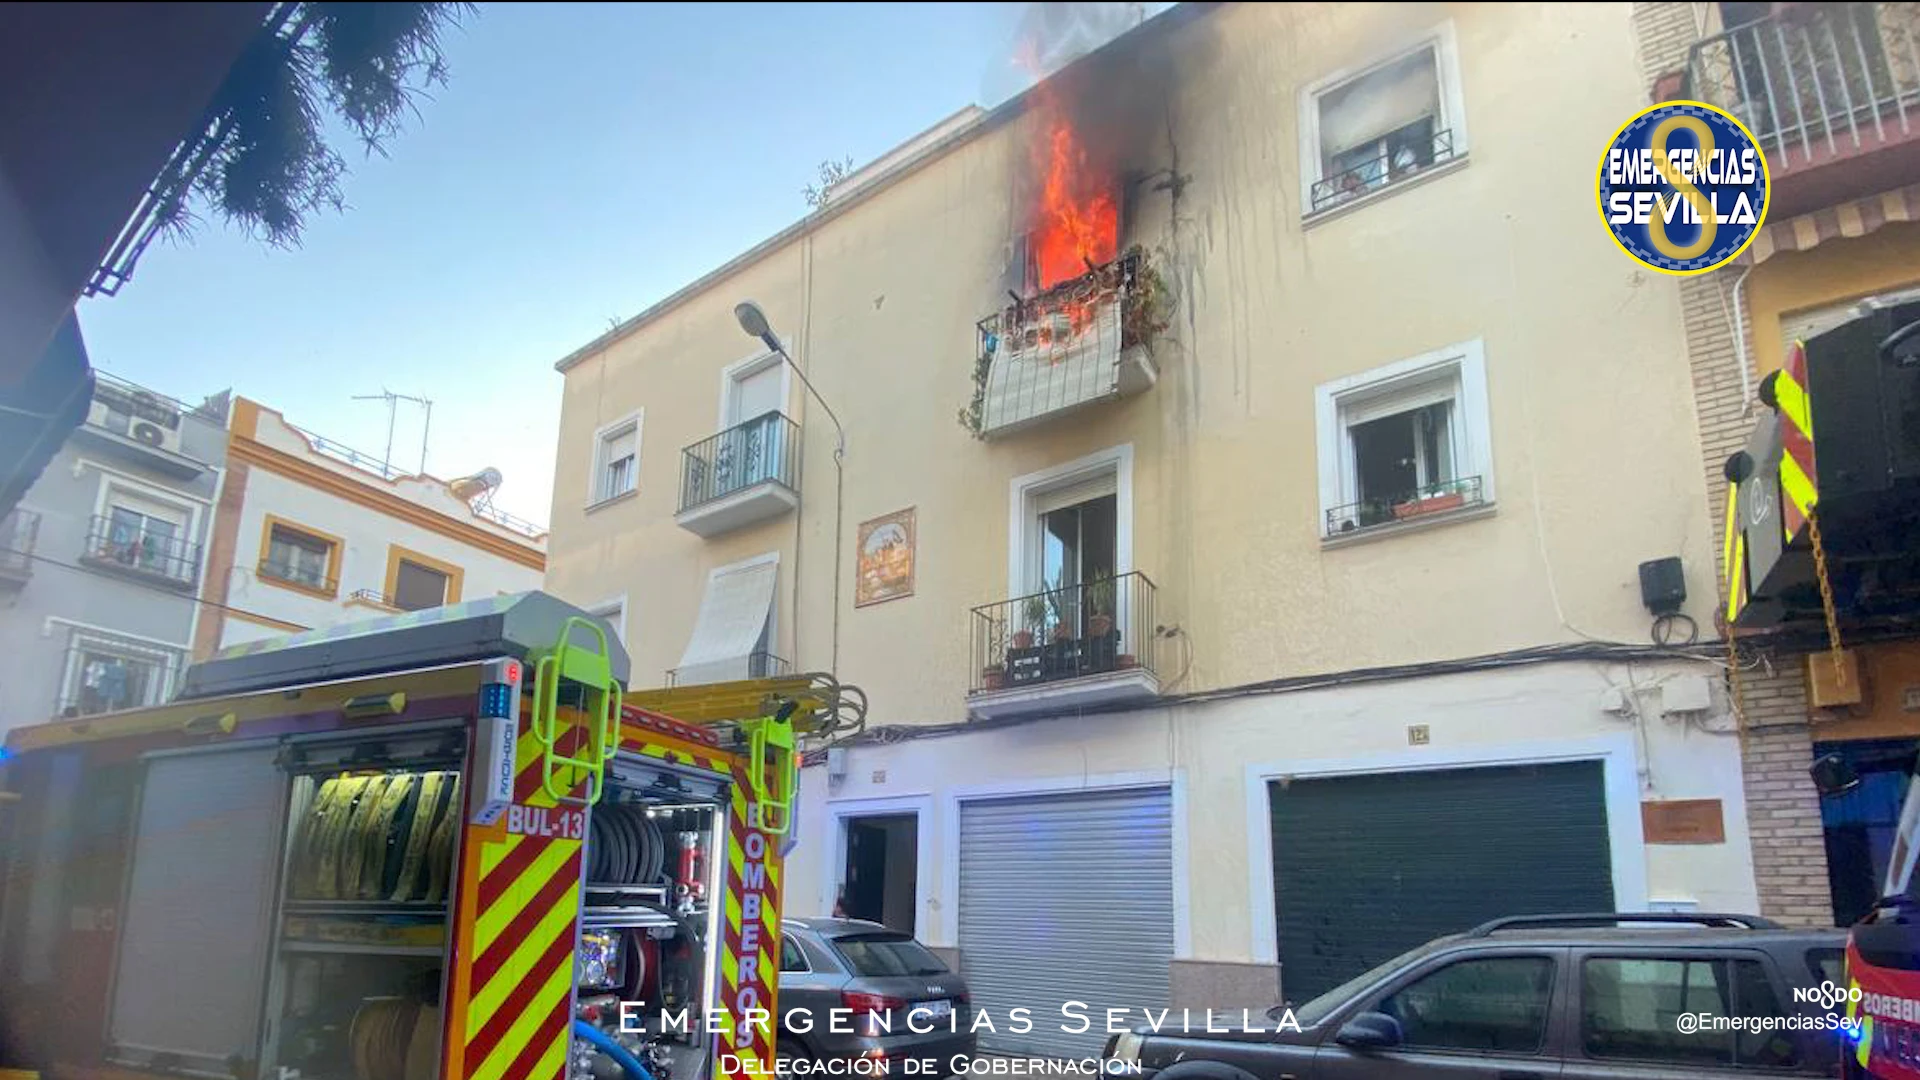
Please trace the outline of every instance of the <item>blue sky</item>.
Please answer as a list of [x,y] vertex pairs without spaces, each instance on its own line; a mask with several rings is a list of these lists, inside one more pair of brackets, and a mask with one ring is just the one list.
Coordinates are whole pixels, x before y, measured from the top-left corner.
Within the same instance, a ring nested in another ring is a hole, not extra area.
[[[494,465],[506,475],[497,505],[542,523],[548,519],[561,384],[554,360],[804,214],[801,190],[828,156],[867,162],[968,103],[995,104],[1017,87],[1008,60],[1023,5],[487,5],[448,41],[451,77],[382,158],[365,159],[349,140],[348,212],[312,219],[302,248],[276,251],[210,219],[187,245],[156,245],[118,297],[86,301],[79,311],[95,365],[191,403],[227,387],[285,412],[291,422],[377,455],[387,442],[386,407],[350,399],[386,389],[434,400],[428,470],[446,478]],[[393,460],[411,469],[420,447],[419,412],[402,404]]]

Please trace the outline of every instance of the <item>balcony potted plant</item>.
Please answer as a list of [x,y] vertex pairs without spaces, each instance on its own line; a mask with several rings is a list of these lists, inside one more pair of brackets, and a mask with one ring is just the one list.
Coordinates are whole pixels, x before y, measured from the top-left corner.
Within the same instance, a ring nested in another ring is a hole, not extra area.
[[983,664],[979,686],[986,691],[996,691],[1005,687],[1006,668],[1005,657],[1006,622],[995,618],[989,624],[986,657],[1000,657],[1000,661]]
[[1393,517],[1398,520],[1427,515],[1457,508],[1465,504],[1466,493],[1461,483],[1446,483],[1426,489],[1424,494],[1417,493],[1412,497],[1394,504],[1392,510]]
[[1044,628],[1048,611],[1046,600],[1042,595],[1037,594],[1027,597],[1021,604],[1023,625],[1010,636],[1013,649],[1024,649],[1032,647],[1034,643],[1036,630]]
[[1020,602],[1021,626],[1010,635],[1011,647],[1006,650],[1005,680],[1013,685],[1039,681],[1045,677],[1043,648],[1036,644],[1036,635],[1044,631],[1048,615],[1048,605],[1043,595],[1035,594]]
[[1086,599],[1089,611],[1087,626],[1088,636],[1096,638],[1104,637],[1114,629],[1113,610],[1115,594],[1115,580],[1107,571],[1100,571],[1086,588]]

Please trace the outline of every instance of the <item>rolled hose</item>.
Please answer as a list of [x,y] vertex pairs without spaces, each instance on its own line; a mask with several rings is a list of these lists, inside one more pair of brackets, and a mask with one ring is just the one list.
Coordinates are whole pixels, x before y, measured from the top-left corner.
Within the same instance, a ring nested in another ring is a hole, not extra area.
[[593,1045],[614,1060],[632,1080],[655,1080],[649,1070],[623,1046],[595,1026],[583,1020],[575,1019],[573,1023],[573,1034]]

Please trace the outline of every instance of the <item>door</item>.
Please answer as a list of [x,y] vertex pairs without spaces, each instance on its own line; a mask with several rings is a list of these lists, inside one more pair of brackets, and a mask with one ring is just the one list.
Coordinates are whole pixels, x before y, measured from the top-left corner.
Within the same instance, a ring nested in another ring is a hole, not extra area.
[[718,450],[716,466],[720,471],[719,491],[728,492],[780,477],[780,459],[785,452],[782,416],[785,405],[785,371],[777,356],[755,368],[735,374],[729,383],[723,419],[727,434]]
[[1270,784],[1277,942],[1286,995],[1301,1002],[1426,941],[1505,915],[1614,910],[1602,765],[1593,761],[1296,779]]
[[[1105,1042],[1104,1009],[1166,1008],[1169,997],[1169,965],[1174,953],[1172,802],[1167,786],[964,801],[960,807],[958,923],[962,972],[973,994],[973,1007],[991,1014],[998,1030],[977,1032],[981,1051],[1065,1058],[1097,1057]],[[1062,1007],[1071,1000],[1087,1003],[1088,1032],[1063,1032]],[[1015,1033],[1007,1019],[1012,1008],[1030,1010],[1032,1031]]]
[[1574,1080],[1664,1080],[1677,1074],[1709,1080],[1727,1080],[1789,1070],[1825,1075],[1827,1065],[1839,1057],[1837,1040],[1782,1030],[1716,1030],[1695,1020],[1689,1029],[1682,1016],[1777,1021],[1793,1011],[1762,953],[1731,956],[1634,950],[1610,955],[1597,951],[1580,959],[1570,983],[1578,997],[1571,1018],[1564,1075]]
[[1439,961],[1364,1004],[1361,1010],[1391,1016],[1401,1031],[1400,1045],[1379,1049],[1352,1049],[1329,1039],[1316,1056],[1313,1077],[1319,1080],[1546,1080],[1562,1072],[1549,1039],[1561,952],[1517,953]]
[[918,818],[915,813],[850,818],[846,822],[846,860],[843,869],[840,905],[846,917],[874,922],[912,936],[916,932]]

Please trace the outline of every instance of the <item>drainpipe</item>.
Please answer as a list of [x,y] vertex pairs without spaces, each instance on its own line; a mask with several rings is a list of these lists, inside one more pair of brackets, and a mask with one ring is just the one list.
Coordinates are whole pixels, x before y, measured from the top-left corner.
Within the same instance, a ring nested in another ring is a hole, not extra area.
[[[1748,277],[1754,270],[1754,265],[1748,265],[1735,280],[1731,290],[1731,311],[1727,314],[1734,327],[1736,355],[1741,390],[1742,412],[1743,418],[1751,413],[1754,402],[1753,381],[1744,316],[1743,291]],[[1723,292],[1723,309],[1728,302]]]

